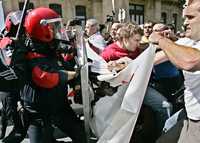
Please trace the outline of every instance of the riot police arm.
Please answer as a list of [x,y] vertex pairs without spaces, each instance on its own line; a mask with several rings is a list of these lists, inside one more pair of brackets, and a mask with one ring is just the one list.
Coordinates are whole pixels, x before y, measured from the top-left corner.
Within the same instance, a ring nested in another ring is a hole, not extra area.
[[75,71],[69,71],[62,69],[58,70],[56,66],[55,67],[50,64],[46,63],[47,64],[38,64],[38,65],[33,67],[32,70],[32,79],[34,83],[38,86],[39,86],[43,88],[53,88],[59,85],[59,84],[66,85],[69,80],[71,80],[77,76],[75,75],[77,75]]
[[152,33],[152,35],[150,37],[151,42],[158,43],[160,48],[163,50],[171,62],[181,69],[189,71],[193,71],[200,70],[200,51],[196,49],[189,47],[176,44],[174,42],[167,38],[161,36],[161,35],[154,33]]

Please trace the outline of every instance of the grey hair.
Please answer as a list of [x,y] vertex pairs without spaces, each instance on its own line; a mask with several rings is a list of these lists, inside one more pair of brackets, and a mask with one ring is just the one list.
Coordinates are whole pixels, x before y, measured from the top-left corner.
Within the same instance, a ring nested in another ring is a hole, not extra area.
[[93,19],[89,19],[85,22],[88,23],[89,25],[93,25],[96,26],[98,31],[99,31],[100,28],[99,23],[97,19],[91,18]]

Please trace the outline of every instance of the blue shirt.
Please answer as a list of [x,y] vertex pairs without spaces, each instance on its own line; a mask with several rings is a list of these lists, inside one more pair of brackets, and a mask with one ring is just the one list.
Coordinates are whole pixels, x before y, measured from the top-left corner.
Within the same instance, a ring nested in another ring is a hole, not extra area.
[[165,78],[169,78],[178,76],[180,74],[178,69],[169,61],[166,61],[166,62],[159,64],[155,66],[154,67],[153,71],[155,75],[155,79]]

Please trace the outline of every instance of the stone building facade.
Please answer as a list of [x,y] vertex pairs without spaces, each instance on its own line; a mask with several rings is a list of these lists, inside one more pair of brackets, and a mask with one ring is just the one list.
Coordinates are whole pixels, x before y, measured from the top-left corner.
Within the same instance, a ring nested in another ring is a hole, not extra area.
[[[163,22],[167,24],[173,23],[177,29],[180,29],[182,22],[182,17],[181,15],[182,11],[182,7],[179,0],[30,0],[31,3],[29,8],[33,8],[41,6],[49,7],[57,11],[65,20],[65,22],[70,19],[77,17],[85,21],[85,19],[93,17],[98,19],[103,24],[106,20],[108,15],[113,15],[113,10],[115,13],[115,19],[118,19],[119,15],[119,11],[123,16],[121,8],[125,12],[126,18],[125,16],[125,21],[134,21],[141,25],[144,21],[153,20],[151,21]],[[2,0],[4,9],[5,16],[9,11],[20,9],[22,8],[24,0]]]

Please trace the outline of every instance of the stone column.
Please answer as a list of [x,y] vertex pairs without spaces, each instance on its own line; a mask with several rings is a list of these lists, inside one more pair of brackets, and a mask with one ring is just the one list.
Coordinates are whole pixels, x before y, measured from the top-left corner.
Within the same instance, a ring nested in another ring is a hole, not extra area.
[[125,9],[126,13],[126,17],[125,21],[129,21],[130,20],[129,11],[129,0],[119,0],[121,1],[117,0],[115,1],[117,1],[116,4],[116,12],[117,16],[116,14],[118,20],[118,15],[120,7],[121,8]]
[[154,5],[153,0],[145,0],[145,14],[144,12],[145,19],[144,17],[145,21],[152,20],[152,19],[154,16]]
[[19,9],[19,5],[18,1],[14,0],[16,1],[10,0],[4,0],[2,1],[3,5],[3,6],[5,17],[9,12],[14,11]]
[[154,14],[155,16],[155,20],[159,22],[161,19],[161,0],[155,0],[155,9]]
[[126,13],[126,17],[125,21],[129,21],[130,17],[129,16],[129,0],[103,0],[103,10],[102,8],[103,12],[103,20],[105,23],[106,19],[107,14],[108,15],[112,15],[113,5],[114,3],[115,15],[115,20],[118,20],[118,15],[120,7],[121,8],[125,9]]
[[102,18],[102,11],[103,13],[102,6],[102,0],[92,0],[92,4],[93,18],[96,18],[100,23],[104,23],[103,19]]
[[63,16],[66,21],[66,22],[70,19],[75,18],[75,2],[72,0],[66,0],[68,1],[64,1],[62,6],[63,12]]
[[107,15],[113,15],[112,12],[113,8],[112,3],[112,1],[114,2],[114,5],[116,5],[116,1],[118,0],[103,0],[102,1],[102,16],[103,22],[105,22],[107,18]]

